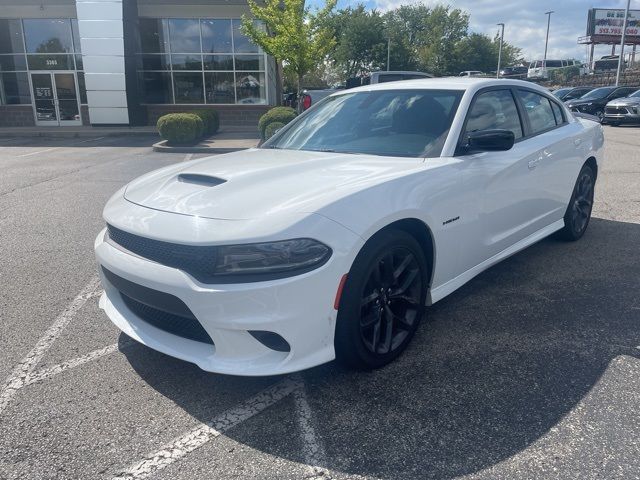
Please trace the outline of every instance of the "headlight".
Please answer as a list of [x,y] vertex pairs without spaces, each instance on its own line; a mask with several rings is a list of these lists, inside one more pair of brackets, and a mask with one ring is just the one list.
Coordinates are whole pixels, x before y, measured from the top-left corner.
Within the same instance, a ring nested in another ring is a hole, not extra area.
[[325,263],[331,255],[331,249],[322,243],[312,239],[304,238],[273,242],[223,246],[217,247],[214,275],[265,275],[269,276],[273,274],[300,273],[314,269]]

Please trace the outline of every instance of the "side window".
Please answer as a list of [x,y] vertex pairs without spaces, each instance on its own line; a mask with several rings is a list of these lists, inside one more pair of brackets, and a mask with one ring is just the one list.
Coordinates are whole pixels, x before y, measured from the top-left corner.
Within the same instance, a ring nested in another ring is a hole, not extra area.
[[503,129],[512,131],[517,139],[523,137],[523,132],[522,127],[515,102],[510,90],[496,90],[483,93],[477,96],[468,114],[465,133],[469,133],[475,131],[493,129]]
[[519,90],[518,92],[525,108],[526,115],[527,115],[532,132],[531,133],[535,135],[556,126],[556,120],[551,106],[551,102],[544,96],[534,92],[529,91]]
[[556,103],[552,101],[549,103],[551,103],[552,109],[555,117],[556,123],[556,125],[561,125],[565,122],[564,117],[561,107]]

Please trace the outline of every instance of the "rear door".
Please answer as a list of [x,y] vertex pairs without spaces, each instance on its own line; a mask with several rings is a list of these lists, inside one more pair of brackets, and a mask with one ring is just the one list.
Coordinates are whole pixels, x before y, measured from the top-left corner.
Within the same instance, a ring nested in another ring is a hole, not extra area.
[[530,188],[537,204],[535,219],[531,226],[538,230],[562,219],[566,210],[573,187],[579,171],[584,160],[581,156],[582,147],[579,140],[582,129],[580,122],[569,123],[564,109],[554,98],[532,90],[520,88],[516,92],[525,114],[527,136],[526,140],[537,153],[528,164],[532,182]]

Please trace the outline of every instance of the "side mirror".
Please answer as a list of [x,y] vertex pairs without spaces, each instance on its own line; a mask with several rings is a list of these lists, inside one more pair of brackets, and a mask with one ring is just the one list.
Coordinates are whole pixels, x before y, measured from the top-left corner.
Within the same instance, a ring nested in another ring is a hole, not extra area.
[[465,154],[491,151],[508,151],[514,146],[515,140],[515,136],[513,132],[509,130],[495,129],[483,130],[471,132],[467,134],[466,142],[463,146],[463,151]]

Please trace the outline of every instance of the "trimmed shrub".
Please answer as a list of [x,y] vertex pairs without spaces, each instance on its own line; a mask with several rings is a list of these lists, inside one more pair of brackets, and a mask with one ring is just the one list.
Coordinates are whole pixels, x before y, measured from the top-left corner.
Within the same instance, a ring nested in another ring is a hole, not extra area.
[[200,117],[203,122],[204,126],[204,134],[209,135],[213,135],[218,131],[219,127],[219,116],[217,111],[212,109],[205,110],[199,110],[192,112]]
[[204,124],[199,116],[191,113],[171,113],[163,116],[158,119],[157,126],[160,135],[163,139],[167,140],[169,144],[179,144],[192,143],[199,139],[203,134],[204,130]]
[[268,125],[275,122],[278,122],[285,125],[294,119],[297,115],[296,111],[290,107],[274,107],[261,116],[258,125],[262,141],[266,139],[265,132]]
[[285,124],[281,122],[273,122],[268,124],[265,130],[265,140],[267,140],[273,136],[276,132],[276,131],[285,126]]

